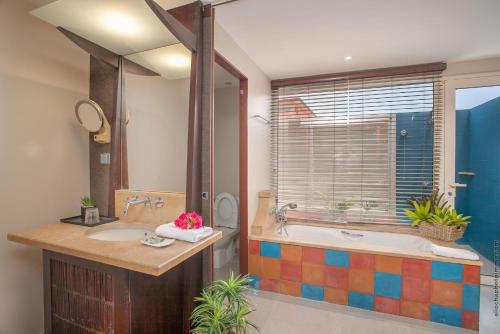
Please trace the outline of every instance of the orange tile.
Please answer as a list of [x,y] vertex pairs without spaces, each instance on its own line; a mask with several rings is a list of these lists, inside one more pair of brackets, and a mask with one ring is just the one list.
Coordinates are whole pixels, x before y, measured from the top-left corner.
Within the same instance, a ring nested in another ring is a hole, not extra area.
[[421,303],[409,301],[402,301],[401,304],[401,315],[403,316],[424,320],[430,320],[430,304],[426,303]]
[[275,279],[280,279],[280,274],[281,270],[280,265],[280,261],[281,260],[272,258],[266,257],[262,257],[261,268],[262,277],[270,278]]
[[416,259],[408,258],[404,258],[403,260],[402,275],[405,276],[426,279],[431,279],[431,261],[427,260]]
[[432,280],[431,285],[431,303],[436,305],[460,308],[462,307],[462,284],[460,283],[446,281],[436,280]]
[[267,278],[262,278],[260,281],[260,289],[262,290],[274,292],[279,292],[280,290],[280,281],[278,280]]
[[357,269],[349,268],[349,291],[354,291],[363,293],[374,294],[374,271],[361,269]]
[[401,274],[402,272],[402,265],[403,259],[400,257],[377,255],[375,257],[375,269],[377,272],[381,272],[397,274]]
[[254,255],[260,255],[260,241],[254,240],[249,240],[249,254]]
[[301,295],[301,284],[297,282],[293,282],[287,281],[282,280],[281,282],[280,280],[280,293],[288,295],[300,297]]
[[347,305],[348,301],[348,293],[346,290],[331,288],[325,288],[324,293],[324,301],[336,304]]
[[378,312],[387,313],[397,315],[401,314],[400,313],[400,299],[388,298],[387,297],[375,296],[374,301],[374,310]]
[[354,252],[350,252],[349,260],[349,264],[350,268],[353,268],[369,270],[374,270],[375,266],[375,256],[372,254],[360,253]]
[[325,277],[324,268],[325,266],[321,264],[306,263],[302,263],[302,282],[304,283],[316,285],[324,285]]
[[480,282],[480,266],[463,265],[463,283],[474,284],[479,284]]
[[324,253],[325,253],[324,249],[320,248],[304,247],[302,247],[302,260],[303,262],[320,264],[324,264]]
[[262,257],[258,255],[249,255],[249,273],[253,275],[260,276],[262,275]]
[[300,262],[296,262],[285,260],[281,260],[281,279],[284,280],[297,282],[301,282],[302,276],[302,265]]
[[301,262],[302,260],[302,247],[293,245],[282,244],[281,249],[281,259],[291,261],[297,262]]

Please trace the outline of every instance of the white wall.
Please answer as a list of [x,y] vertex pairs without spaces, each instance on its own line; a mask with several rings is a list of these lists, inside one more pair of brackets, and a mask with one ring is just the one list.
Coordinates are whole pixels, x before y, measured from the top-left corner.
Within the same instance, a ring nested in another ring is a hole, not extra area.
[[216,195],[222,192],[227,192],[239,196],[239,105],[239,87],[228,87],[226,88],[216,88],[214,101],[215,119],[215,192]]
[[257,207],[258,191],[270,189],[270,126],[256,119],[250,118],[254,115],[260,114],[265,117],[269,118],[270,99],[271,94],[270,85],[270,80],[224,30],[216,22],[215,27],[215,48],[248,78],[249,91],[248,102],[248,183],[249,210],[248,213],[249,220],[249,224],[252,224],[256,211]]
[[28,11],[32,9],[28,1],[5,0],[0,2],[0,261],[2,273],[0,277],[0,333],[16,334],[37,333],[43,330],[42,266],[41,251],[7,241],[6,234],[10,231],[58,222],[59,218],[77,214],[79,210],[79,198],[89,192],[88,134],[81,130],[75,119],[73,108],[77,100],[88,95],[88,55],[75,46],[54,28],[29,15]]
[[129,180],[129,189],[142,190],[155,190],[181,192],[186,192],[187,149],[189,105],[189,79],[169,80],[159,77],[151,77],[126,74],[125,79],[126,109],[130,114],[130,121],[127,127],[127,144]]

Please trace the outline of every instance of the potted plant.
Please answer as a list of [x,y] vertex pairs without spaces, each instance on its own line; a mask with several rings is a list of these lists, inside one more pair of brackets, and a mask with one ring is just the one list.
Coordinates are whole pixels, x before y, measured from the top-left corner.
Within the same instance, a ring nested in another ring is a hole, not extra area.
[[239,276],[235,277],[232,273],[228,281],[218,280],[214,282],[207,288],[203,290],[200,296],[194,299],[200,304],[193,310],[191,316],[192,328],[191,332],[195,334],[245,334],[250,327],[258,330],[257,326],[246,318],[253,310],[247,297],[247,293],[249,289],[249,280],[248,276]]
[[404,210],[405,214],[412,219],[412,226],[418,226],[420,234],[425,237],[446,241],[454,241],[463,237],[466,228],[470,221],[471,216],[466,216],[457,213],[456,209],[451,209],[447,202],[442,202],[443,194],[439,195],[437,191],[428,196],[424,196],[419,200],[412,200],[413,210]]
[[90,208],[95,208],[96,206],[96,199],[90,196],[84,196],[86,197],[81,198],[81,217],[84,218],[85,218],[86,214],[86,210]]

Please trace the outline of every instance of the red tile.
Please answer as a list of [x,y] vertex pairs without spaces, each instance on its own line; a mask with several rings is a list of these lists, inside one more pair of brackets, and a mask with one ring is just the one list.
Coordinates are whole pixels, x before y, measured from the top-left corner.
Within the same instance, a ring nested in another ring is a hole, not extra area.
[[263,278],[261,278],[260,283],[260,289],[262,290],[274,292],[279,292],[280,290],[280,281],[275,279]]
[[302,260],[303,262],[319,264],[324,264],[324,255],[325,251],[321,248],[303,247],[302,250]]
[[478,331],[479,329],[479,315],[477,312],[469,311],[464,311],[466,310],[462,311],[462,327],[465,328],[472,330]]
[[297,282],[301,282],[302,274],[302,264],[299,262],[294,262],[285,260],[281,260],[281,279],[289,281]]
[[345,267],[325,266],[325,285],[329,287],[347,290],[348,288],[348,284],[349,280],[348,275],[348,269],[349,268]]
[[405,300],[418,302],[423,303],[430,303],[430,293],[431,279],[425,279],[406,276],[403,276],[402,281],[402,299]]
[[379,312],[392,314],[396,315],[400,315],[400,300],[398,299],[383,297],[379,296],[375,296],[374,303],[374,307],[375,311]]
[[352,252],[350,253],[349,262],[350,268],[354,268],[368,270],[374,270],[375,266],[375,257],[373,254],[369,254]]
[[403,277],[410,277],[426,279],[431,279],[431,261],[427,260],[414,259],[410,258],[403,258],[403,264],[402,273]]
[[431,280],[431,303],[436,305],[452,307],[458,308],[462,308],[462,284],[460,283],[446,281],[436,280]]
[[463,281],[464,283],[473,284],[480,284],[480,266],[463,265]]
[[260,241],[252,240],[250,240],[249,243],[249,254],[254,255],[260,255]]

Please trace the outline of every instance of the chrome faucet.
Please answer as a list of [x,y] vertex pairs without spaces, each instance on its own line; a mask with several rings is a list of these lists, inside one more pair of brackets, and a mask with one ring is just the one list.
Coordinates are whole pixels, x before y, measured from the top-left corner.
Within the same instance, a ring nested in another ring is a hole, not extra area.
[[271,214],[274,214],[276,220],[279,228],[278,232],[282,236],[284,231],[287,236],[288,236],[288,232],[286,230],[285,226],[287,222],[287,219],[286,214],[289,208],[292,209],[296,209],[298,204],[294,203],[288,203],[279,208],[278,210],[277,205],[271,212]]
[[150,197],[146,196],[145,197],[141,199],[137,196],[132,196],[134,197],[127,198],[125,201],[124,209],[123,214],[126,216],[128,213],[130,206],[133,206],[143,204],[149,204],[151,208],[152,207],[152,203]]

